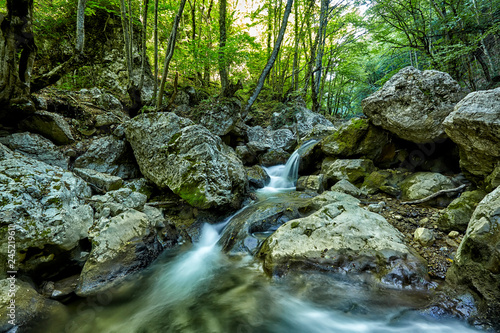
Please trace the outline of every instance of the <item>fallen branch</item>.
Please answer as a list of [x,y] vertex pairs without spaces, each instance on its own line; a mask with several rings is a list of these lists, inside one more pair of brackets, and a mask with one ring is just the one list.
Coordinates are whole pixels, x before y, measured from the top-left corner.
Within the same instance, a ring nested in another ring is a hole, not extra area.
[[430,200],[443,194],[453,192],[457,192],[462,190],[465,189],[466,185],[464,184],[456,188],[450,189],[441,190],[424,198],[412,201],[401,202],[401,204],[419,204]]
[[163,207],[163,206],[167,207],[177,205],[179,204],[179,201],[162,201],[160,202],[147,202],[146,204],[150,206],[157,207]]

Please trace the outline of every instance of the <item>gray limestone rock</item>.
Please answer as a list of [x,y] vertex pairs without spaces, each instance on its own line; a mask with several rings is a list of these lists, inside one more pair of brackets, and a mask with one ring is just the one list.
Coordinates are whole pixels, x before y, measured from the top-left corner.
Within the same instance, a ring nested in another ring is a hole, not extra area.
[[433,70],[421,71],[412,67],[406,67],[396,74],[376,92],[362,101],[363,112],[370,118],[374,125],[379,126],[395,134],[403,139],[417,143],[424,143],[446,137],[442,122],[452,112],[454,107],[465,95],[461,87],[449,74]]

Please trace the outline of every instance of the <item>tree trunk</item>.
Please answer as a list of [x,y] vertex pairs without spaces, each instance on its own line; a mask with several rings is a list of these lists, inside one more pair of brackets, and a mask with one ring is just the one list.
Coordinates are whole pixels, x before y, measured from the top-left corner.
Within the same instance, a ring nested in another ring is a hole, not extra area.
[[141,61],[141,74],[140,78],[139,87],[138,86],[139,91],[142,91],[143,86],[144,82],[145,70],[146,50],[147,28],[148,8],[149,0],[144,0],[143,24],[142,48]]
[[76,43],[75,48],[78,53],[83,53],[84,47],[84,39],[85,35],[84,30],[84,24],[85,12],[86,4],[87,0],[80,0],[78,1],[77,22],[77,26],[76,31],[77,29],[76,38]]
[[186,0],[181,0],[178,12],[174,19],[174,21],[167,48],[167,52],[165,57],[163,73],[160,85],[157,102],[156,105],[158,110],[162,103],[163,96],[166,80],[168,74],[169,66],[171,59],[172,59],[175,47],[177,32],[180,20],[185,6]]
[[280,49],[281,45],[286,29],[289,15],[291,11],[293,0],[287,0],[287,2],[281,26],[278,37],[275,44],[271,55],[259,78],[256,88],[252,95],[249,99],[247,105],[245,106],[244,113],[248,112],[258,96],[263,87],[266,78],[272,68]]
[[33,10],[33,0],[7,0],[7,16],[0,15],[0,118],[9,114],[9,109],[18,110],[23,110],[29,112],[34,110],[30,95],[31,73],[36,53],[36,48],[32,30]]
[[154,21],[154,84],[153,101],[156,101],[157,94],[158,88],[158,1],[160,0],[155,0],[155,5],[154,14],[155,12]]
[[322,69],[322,63],[326,38],[326,28],[328,21],[328,17],[327,13],[329,0],[321,0],[320,22],[318,30],[319,39],[318,47],[316,55],[316,64],[315,69],[313,73],[313,78],[311,88],[312,107],[312,111],[319,112],[321,107],[319,100],[319,93],[321,81]]
[[225,49],[227,37],[226,22],[227,0],[219,0],[219,31],[220,35],[219,40],[219,53],[218,57],[219,67],[219,71],[221,86],[221,96],[226,96],[228,87],[229,86],[227,69],[225,53]]

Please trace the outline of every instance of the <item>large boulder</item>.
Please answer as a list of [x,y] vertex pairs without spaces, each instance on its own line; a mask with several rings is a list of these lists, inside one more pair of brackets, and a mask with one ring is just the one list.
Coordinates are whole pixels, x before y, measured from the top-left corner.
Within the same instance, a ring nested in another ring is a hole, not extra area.
[[27,132],[22,133],[17,133],[4,137],[0,137],[0,142],[8,147],[12,150],[19,152],[26,156],[46,163],[55,166],[65,169],[68,169],[69,157],[60,152],[55,144],[40,135]]
[[362,159],[337,159],[327,158],[323,160],[321,169],[321,173],[324,174],[327,180],[335,182],[345,179],[354,184],[355,183],[361,181],[373,171],[374,171],[374,166],[372,160]]
[[443,175],[438,173],[426,172],[418,172],[413,174],[404,180],[400,185],[402,191],[402,195],[404,200],[415,200],[422,199],[437,192],[441,190],[451,189],[455,187],[452,181],[447,177]]
[[22,129],[40,134],[57,144],[62,145],[72,143],[74,140],[69,124],[61,115],[45,111],[37,111],[22,121],[19,125]]
[[383,149],[389,142],[389,137],[388,133],[381,129],[370,124],[368,119],[354,118],[339,128],[339,130],[323,139],[321,142],[321,148],[325,154],[332,156],[343,157],[362,156],[373,160],[379,157],[382,153]]
[[120,139],[114,136],[106,136],[93,141],[86,152],[75,160],[74,167],[81,168],[92,169],[99,172],[106,173],[125,179],[136,178],[140,176],[140,172],[129,144],[124,139]]
[[137,161],[144,176],[161,188],[169,188],[192,206],[204,209],[226,206],[238,207],[248,186],[246,173],[241,161],[232,149],[223,143],[219,137],[213,134],[201,125],[194,125],[192,121],[178,116],[172,113],[151,113],[141,115],[128,122],[125,130],[126,136],[132,147]]
[[433,70],[421,71],[413,67],[406,67],[387,81],[381,89],[362,101],[363,112],[369,117],[374,125],[382,127],[403,139],[417,143],[426,143],[438,139],[446,137],[442,123],[445,118],[452,112],[454,107],[465,95],[461,87],[449,74]]
[[[73,256],[79,257],[80,252],[71,251],[77,249],[82,241],[88,237],[88,230],[93,224],[93,209],[85,202],[91,197],[91,190],[83,180],[60,168],[40,162],[11,151],[0,143],[0,236],[6,240],[7,225],[15,225],[16,237],[16,250],[22,255],[19,259],[18,264],[20,269],[29,274],[37,271],[40,264],[44,266],[43,274],[56,275],[64,269]],[[6,263],[4,256],[7,252],[7,242],[3,242],[1,246],[0,257],[2,265]],[[37,278],[45,277],[40,274]]]
[[428,285],[427,267],[426,262],[404,243],[404,236],[381,216],[363,209],[356,204],[348,201],[338,201],[324,206],[318,211],[307,217],[290,221],[284,224],[272,235],[267,239],[260,251],[260,255],[264,260],[264,269],[269,273],[275,275],[281,275],[294,270],[310,270],[347,273],[355,275],[369,273],[378,281],[384,284],[399,288],[414,287],[421,288]]
[[145,206],[146,196],[128,189],[122,189],[109,192],[104,195],[92,197],[92,204],[96,213],[96,220],[89,232],[89,237],[92,242],[92,249],[81,273],[76,291],[77,295],[84,296],[94,295],[114,286],[123,280],[126,276],[147,266],[166,248],[176,244],[178,237],[176,229],[168,224],[162,214],[157,208]]
[[492,90],[474,92],[468,95],[461,101],[456,106],[453,112],[444,120],[443,124],[448,135],[460,147],[460,164],[461,168],[476,176],[484,178],[493,172],[496,164],[500,158],[500,87]]
[[465,236],[458,249],[453,264],[447,274],[447,281],[455,288],[464,287],[468,289],[477,297],[481,314],[489,319],[496,329],[500,329],[500,217],[500,187],[487,195],[479,204],[473,214],[468,226]]

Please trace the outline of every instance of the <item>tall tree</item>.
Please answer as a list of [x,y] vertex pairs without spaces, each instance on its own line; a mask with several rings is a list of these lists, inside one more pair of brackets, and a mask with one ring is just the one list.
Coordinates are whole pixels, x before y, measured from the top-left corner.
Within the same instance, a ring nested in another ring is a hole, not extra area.
[[292,8],[293,0],[287,0],[286,6],[282,21],[280,30],[272,52],[260,76],[255,89],[253,93],[249,99],[245,107],[245,112],[248,112],[260,93],[262,89],[266,79],[273,66],[279,52],[286,29],[288,21],[288,18]]
[[227,70],[226,57],[225,53],[226,53],[227,30],[226,26],[227,22],[226,18],[227,10],[227,0],[219,0],[219,52],[218,61],[219,73],[221,85],[221,96],[226,96],[229,83]]
[[186,0],[181,0],[178,12],[174,19],[172,30],[170,35],[165,58],[163,72],[159,90],[158,97],[156,103],[157,109],[159,109],[162,103],[164,90],[165,89],[166,79],[168,74],[170,62],[173,56],[176,42],[177,33],[179,25],[180,20],[185,6]]
[[36,48],[32,30],[33,14],[33,0],[7,0],[7,16],[0,14],[0,118],[6,115],[11,107],[23,109],[32,110],[33,106],[29,97],[30,92],[31,74],[32,69],[36,52]]

